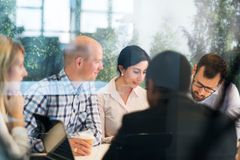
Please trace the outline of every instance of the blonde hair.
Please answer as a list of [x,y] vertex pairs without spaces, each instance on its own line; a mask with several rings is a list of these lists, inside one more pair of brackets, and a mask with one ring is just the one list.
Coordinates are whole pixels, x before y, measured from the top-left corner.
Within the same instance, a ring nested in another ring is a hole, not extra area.
[[0,113],[5,114],[6,114],[5,106],[4,103],[6,96],[4,92],[5,92],[5,89],[9,70],[12,65],[15,58],[18,53],[21,52],[24,54],[24,50],[23,46],[19,43],[15,41],[10,38],[0,34],[0,69],[1,67],[0,74]]

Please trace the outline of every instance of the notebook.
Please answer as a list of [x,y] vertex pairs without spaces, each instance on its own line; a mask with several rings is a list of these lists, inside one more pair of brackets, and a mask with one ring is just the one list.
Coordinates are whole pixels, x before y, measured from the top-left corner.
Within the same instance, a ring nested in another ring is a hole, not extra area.
[[[44,153],[32,153],[30,159],[33,160],[74,160],[74,158],[67,136],[64,126],[64,124],[62,122],[54,120],[50,120],[49,117],[38,115],[34,115],[36,119],[37,123],[37,125],[45,128],[46,132],[42,137],[43,144],[46,152]],[[51,128],[49,124],[53,125],[51,126]]]

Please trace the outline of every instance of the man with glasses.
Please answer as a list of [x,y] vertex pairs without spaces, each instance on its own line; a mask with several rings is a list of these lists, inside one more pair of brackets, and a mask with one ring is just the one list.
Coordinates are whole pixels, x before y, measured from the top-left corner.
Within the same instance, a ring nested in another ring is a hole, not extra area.
[[[194,66],[192,74],[192,80],[191,91],[193,99],[198,102],[207,105],[213,109],[218,109],[226,114],[232,118],[237,118],[240,113],[240,101],[238,89],[236,87],[233,83],[230,83],[226,90],[225,97],[223,97],[223,91],[224,83],[226,76],[227,69],[226,62],[219,56],[216,54],[210,53],[203,56],[198,63],[198,64]],[[239,117],[236,123],[237,133],[238,140],[240,137],[240,122]],[[219,106],[222,97],[224,98],[223,103]]]

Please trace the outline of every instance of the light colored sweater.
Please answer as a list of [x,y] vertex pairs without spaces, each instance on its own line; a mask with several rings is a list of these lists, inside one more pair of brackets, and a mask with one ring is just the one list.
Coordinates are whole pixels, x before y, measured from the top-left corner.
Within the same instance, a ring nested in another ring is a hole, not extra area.
[[14,127],[11,131],[11,133],[9,133],[9,131],[7,127],[6,123],[2,114],[0,114],[0,136],[2,137],[6,144],[8,149],[9,153],[15,157],[18,158],[26,157],[26,155],[28,152],[30,148],[29,140],[28,137],[26,128],[22,127]]

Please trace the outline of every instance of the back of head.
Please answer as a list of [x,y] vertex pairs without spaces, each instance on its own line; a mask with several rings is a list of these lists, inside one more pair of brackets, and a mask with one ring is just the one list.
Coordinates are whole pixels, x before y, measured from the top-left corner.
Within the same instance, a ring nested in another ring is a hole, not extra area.
[[196,72],[197,73],[201,67],[205,67],[204,74],[205,77],[209,79],[210,79],[214,78],[219,72],[221,78],[219,83],[221,83],[226,76],[227,68],[226,62],[225,62],[223,58],[222,58],[218,55],[214,53],[210,53],[205,55],[199,60],[199,61],[197,65]]
[[152,59],[147,70],[146,77],[147,81],[150,80],[153,82],[154,87],[163,88],[170,90],[174,92],[186,92],[189,90],[191,74],[191,67],[186,57],[181,54],[177,52],[171,51],[165,51],[160,53]]
[[[121,50],[120,54],[119,55],[117,62],[117,66],[121,65],[124,69],[126,69],[131,66],[135,65],[142,61],[148,61],[148,62],[150,61],[150,57],[149,56],[143,49],[138,46],[134,45],[130,45],[132,46],[128,46]],[[120,73],[119,67],[118,70]]]

